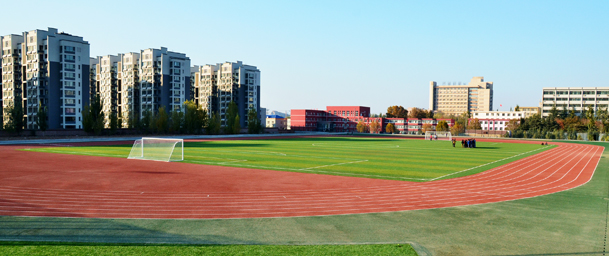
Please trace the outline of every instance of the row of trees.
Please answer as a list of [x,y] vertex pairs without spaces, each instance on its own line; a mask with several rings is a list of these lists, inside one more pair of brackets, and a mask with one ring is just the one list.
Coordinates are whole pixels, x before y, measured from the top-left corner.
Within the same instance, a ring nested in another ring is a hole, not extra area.
[[595,111],[592,106],[588,106],[586,110],[580,112],[572,108],[568,111],[564,106],[560,111],[554,105],[549,112],[547,117],[542,117],[540,113],[518,120],[512,120],[508,122],[506,130],[511,131],[505,135],[508,136],[526,138],[566,139],[581,139],[581,136],[578,137],[578,133],[587,133],[588,140],[597,140],[601,134],[605,134],[602,140],[609,140],[609,113],[607,108],[602,108]]
[[[220,114],[215,111],[209,119],[207,111],[193,101],[185,101],[183,104],[183,111],[173,110],[169,113],[164,106],[159,107],[158,111],[144,110],[141,119],[135,112],[131,115],[128,121],[128,128],[136,129],[141,133],[164,134],[218,134],[222,133],[227,134],[237,134],[241,132],[240,118],[238,111],[238,105],[234,102],[230,102],[227,109],[226,118],[226,125],[222,127]],[[83,117],[83,127],[85,131],[99,135],[105,128],[105,116],[102,110],[102,104],[98,95],[93,100],[90,105],[84,108]],[[248,133],[259,133],[263,132],[260,120],[255,109],[248,110]],[[120,128],[121,118],[113,112],[108,116],[110,133],[115,133],[118,128]]]
[[[24,123],[24,113],[22,105],[22,98],[18,96],[14,98],[14,102],[9,104],[7,108],[3,110],[2,115],[3,119],[5,112],[7,117],[7,121],[4,125],[4,121],[0,122],[0,129],[15,133],[20,134],[23,129]],[[39,101],[36,123],[40,130],[45,131],[48,127],[48,117],[47,108],[42,106]]]
[[412,108],[410,112],[402,106],[395,105],[393,106],[388,107],[386,114],[381,114],[373,116],[374,117],[398,118],[434,118],[434,112],[431,110],[426,110],[418,108]]

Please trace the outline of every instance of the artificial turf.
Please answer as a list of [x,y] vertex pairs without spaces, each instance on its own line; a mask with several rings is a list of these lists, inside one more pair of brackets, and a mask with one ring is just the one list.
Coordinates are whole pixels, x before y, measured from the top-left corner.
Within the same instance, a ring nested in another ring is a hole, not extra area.
[[[353,137],[321,137],[319,138],[271,139],[263,140],[237,140],[186,142],[184,146],[184,162],[190,163],[273,170],[338,175],[396,180],[423,181],[452,178],[474,174],[538,153],[553,147],[533,144],[490,142],[478,142],[476,148],[462,148],[460,144],[453,148],[449,141],[433,141],[406,139],[371,138]],[[126,158],[131,150],[131,145],[116,145],[114,146],[96,146],[33,148],[28,150],[43,152],[90,155]]]
[[96,244],[88,243],[16,242],[0,242],[0,254],[5,255],[119,255],[417,255],[413,248],[408,244],[379,244],[357,245],[310,245],[306,246],[302,245],[158,245],[126,244]]

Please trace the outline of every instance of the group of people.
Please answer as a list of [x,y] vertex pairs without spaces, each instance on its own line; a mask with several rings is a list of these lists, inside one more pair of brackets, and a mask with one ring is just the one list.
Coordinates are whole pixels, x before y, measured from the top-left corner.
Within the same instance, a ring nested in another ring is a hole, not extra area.
[[[462,139],[461,142],[463,148],[476,148],[476,140],[474,139]],[[456,143],[457,140],[454,137],[451,142],[452,142],[453,147],[455,147]]]

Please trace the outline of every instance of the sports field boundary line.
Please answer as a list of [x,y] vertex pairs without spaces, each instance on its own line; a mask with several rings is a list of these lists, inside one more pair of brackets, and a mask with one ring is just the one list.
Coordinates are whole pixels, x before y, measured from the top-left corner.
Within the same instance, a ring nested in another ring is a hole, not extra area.
[[521,153],[516,155],[505,158],[491,162],[487,163],[461,171],[448,174],[438,177],[431,179],[427,179],[430,181],[438,180],[439,179],[450,176],[460,173],[468,171],[482,167],[488,165],[503,161],[508,159],[516,157],[522,155],[527,154],[543,149],[547,149],[547,147],[542,147],[544,148],[540,148],[526,152]]
[[[347,216],[351,215],[372,214],[381,214],[394,212],[417,211],[426,210],[430,209],[411,209],[409,210],[401,210],[395,211],[391,210],[385,211],[380,211],[372,213],[346,213],[324,214],[317,215],[311,216],[280,216],[258,217],[254,217],[260,219],[273,219],[296,218],[325,217],[323,216]],[[462,207],[473,206],[487,204],[494,204],[538,197],[547,195],[549,194],[544,194],[540,195],[525,197],[493,202],[475,203],[459,206],[451,206],[432,208],[435,209]],[[0,218],[4,217],[29,218],[49,218],[72,219],[81,219],[81,217],[63,216],[50,217],[32,216],[23,215],[19,216],[0,216]],[[592,174],[586,182],[574,187],[560,191],[554,193],[559,193],[571,190],[587,184],[593,178],[599,163],[602,158],[599,158],[594,169]],[[153,220],[157,220],[159,219],[164,220],[168,218],[156,218],[152,217],[138,218],[118,218],[97,218],[100,219],[132,219]],[[204,218],[210,220],[233,219],[250,219],[253,217],[230,217],[226,218]],[[199,220],[202,218],[180,218],[180,220]],[[605,147],[601,146],[603,148],[600,154],[603,155]]]

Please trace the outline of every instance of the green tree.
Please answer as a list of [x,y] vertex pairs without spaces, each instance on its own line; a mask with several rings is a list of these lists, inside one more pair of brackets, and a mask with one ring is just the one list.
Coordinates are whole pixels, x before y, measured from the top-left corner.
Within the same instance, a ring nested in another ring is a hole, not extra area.
[[158,115],[157,114],[154,110],[153,110],[149,112],[150,117],[148,121],[149,123],[148,122],[149,131],[152,133],[157,133],[158,131],[157,123],[156,123]]
[[232,127],[232,134],[239,134],[241,129],[240,122],[240,116],[237,114],[235,118],[234,123]]
[[115,134],[119,126],[120,122],[120,121],[115,111],[111,111],[109,118],[110,124],[109,123],[111,133],[114,134]]
[[559,118],[561,119],[565,119],[568,115],[568,112],[565,105],[564,104],[559,114]]
[[151,123],[152,116],[152,112],[148,109],[144,109],[143,113],[142,114],[142,118],[140,121],[140,128],[143,132],[150,133],[151,131],[150,123]]
[[48,129],[47,117],[48,119],[47,107],[42,107],[40,100],[38,103],[38,111],[36,121],[36,123],[38,127],[41,131],[46,131],[47,127]]
[[184,115],[184,125],[188,133],[193,134],[199,134],[206,125],[207,127],[208,118],[207,111],[203,109],[193,101],[184,101],[184,108],[186,113]]
[[260,119],[258,118],[258,114],[256,110],[254,108],[250,108],[248,112],[248,133],[253,134],[257,134],[261,132],[262,128]]
[[457,136],[462,133],[464,133],[465,130],[463,125],[459,123],[456,123],[456,124],[452,126],[450,130],[452,135]]
[[85,106],[83,113],[83,129],[87,132],[93,132],[97,135],[100,135],[104,127],[104,114],[102,108],[102,103],[99,95],[96,95],[92,100],[89,106]]
[[5,110],[8,115],[8,120],[5,127],[7,131],[16,133],[19,135],[23,129],[23,122],[24,124],[23,115],[23,111],[21,98],[20,96],[16,96],[13,101],[14,102],[9,103],[9,107]]
[[596,126],[596,118],[594,110],[592,106],[590,105],[589,105],[586,112],[586,117],[588,121],[588,131],[596,131],[597,127]]
[[[235,121],[238,115],[238,108],[237,104],[233,101],[231,101],[228,106],[226,113],[226,120],[225,133],[230,134],[231,134],[239,133],[234,131],[239,131],[240,127],[240,123],[236,122]],[[234,126],[237,125],[237,127]]]
[[395,105],[396,106],[391,106],[387,109],[387,113],[386,114],[387,118],[407,118],[408,116],[408,112],[403,106],[399,106]]
[[212,117],[207,127],[206,132],[209,134],[219,134],[220,132],[221,125],[220,114],[219,116],[218,112],[213,112],[212,115]]
[[521,110],[520,109],[519,105],[516,105],[515,109],[513,109],[517,112]]
[[167,133],[167,132],[169,128],[169,117],[167,112],[165,106],[161,106],[160,108],[159,106],[158,114],[155,121],[156,130],[160,133],[162,134]]
[[439,131],[448,131],[449,129],[448,123],[446,121],[442,120],[438,122],[436,126],[436,130]]
[[170,133],[181,133],[183,129],[184,125],[184,116],[183,112],[174,109],[174,110],[171,111],[170,125],[169,129]]
[[574,107],[572,106],[570,111],[569,112],[568,117],[574,117],[576,116],[576,112]]
[[467,128],[471,130],[481,130],[482,128],[479,119],[475,118],[471,120]]
[[559,116],[559,113],[556,107],[556,105],[555,103],[552,107],[548,116],[548,118],[553,120]]
[[518,119],[512,119],[510,120],[509,120],[506,126],[506,129],[511,131],[514,132],[520,125],[520,120]]

